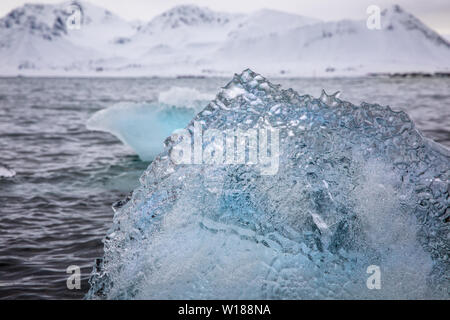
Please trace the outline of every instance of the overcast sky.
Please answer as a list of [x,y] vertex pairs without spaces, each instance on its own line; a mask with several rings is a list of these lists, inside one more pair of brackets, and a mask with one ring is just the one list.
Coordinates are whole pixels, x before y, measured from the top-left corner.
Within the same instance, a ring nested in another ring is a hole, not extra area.
[[[415,15],[428,25],[442,34],[450,34],[450,0],[359,0],[88,0],[94,4],[104,7],[128,20],[139,20],[148,21],[154,16],[176,5],[183,4],[195,4],[208,7],[212,9],[230,12],[248,12],[263,8],[269,8],[318,18],[324,20],[336,20],[345,18],[354,19],[365,19],[366,15],[366,8],[370,5],[378,5],[382,8],[395,4],[399,4],[406,10]],[[61,3],[61,0],[0,0],[0,16],[4,16],[12,9],[26,3]]]

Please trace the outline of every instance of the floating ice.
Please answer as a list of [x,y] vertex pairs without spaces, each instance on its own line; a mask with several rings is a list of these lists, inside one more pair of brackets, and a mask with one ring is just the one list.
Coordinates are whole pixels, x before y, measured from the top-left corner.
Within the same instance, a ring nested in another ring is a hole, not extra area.
[[[203,123],[205,128],[218,130],[259,128],[268,125],[279,129],[280,149],[279,170],[274,176],[261,175],[258,169],[245,164],[237,165],[174,164],[169,155],[174,146],[180,143],[176,134],[166,140],[166,149],[153,162],[141,177],[141,185],[115,213],[113,226],[104,241],[105,251],[103,259],[98,261],[90,280],[91,288],[86,298],[127,299],[157,298],[168,299],[250,299],[361,298],[365,299],[386,298],[449,298],[449,228],[450,222],[449,195],[450,151],[422,137],[406,114],[375,104],[354,105],[331,96],[316,99],[308,95],[300,96],[291,89],[284,90],[249,70],[234,78],[204,110],[197,115],[187,128],[192,134],[195,121]],[[378,266],[380,271],[380,289],[368,289],[369,266]]]
[[192,117],[206,105],[212,97],[205,93],[201,93],[194,89],[175,87],[159,94],[159,101],[156,103],[121,103],[97,112],[88,120],[87,125],[88,129],[108,132],[116,136],[125,144],[129,146],[139,155],[142,160],[151,160],[164,149],[163,140],[176,129],[185,127]]
[[195,89],[183,87],[171,87],[169,90],[161,92],[159,95],[159,102],[166,105],[175,106],[182,106],[194,108],[196,110],[200,111],[208,102],[214,98],[214,96],[210,94],[206,93],[202,93]]
[[0,165],[0,178],[10,178],[15,176],[16,174],[17,173],[13,170],[8,168],[8,167]]

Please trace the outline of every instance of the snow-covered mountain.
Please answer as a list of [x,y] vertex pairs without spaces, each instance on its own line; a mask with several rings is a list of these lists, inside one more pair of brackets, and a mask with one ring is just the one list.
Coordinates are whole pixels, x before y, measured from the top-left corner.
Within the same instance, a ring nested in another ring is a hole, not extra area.
[[438,34],[427,27],[416,18],[404,11],[397,5],[383,11],[381,17],[381,30],[369,30],[365,21],[344,20],[335,22],[325,22],[310,24],[300,27],[282,30],[276,34],[263,34],[259,37],[243,36],[238,40],[230,38],[218,49],[219,54],[218,62],[228,61],[232,68],[238,70],[246,66],[243,62],[251,61],[251,66],[257,70],[270,73],[277,72],[269,66],[277,66],[280,72],[294,75],[298,75],[349,74],[424,71],[450,70],[450,44]]
[[68,29],[66,20],[71,16],[70,5],[74,2],[65,2],[58,5],[28,4],[14,10],[0,20],[0,59],[2,63],[0,69],[0,74],[29,73],[37,74],[60,73],[75,73],[87,68],[96,68],[95,64],[104,59],[111,59],[115,52],[114,38],[132,35],[136,30],[132,25],[109,11],[84,2],[76,2],[82,10],[82,25],[80,29]]
[[207,8],[190,5],[177,6],[155,17],[147,23],[126,21],[108,11],[85,2],[76,1],[83,12],[80,30],[69,29],[66,24],[72,2],[67,2],[57,5],[25,5],[12,11],[0,20],[0,75],[120,75],[127,76],[228,75],[249,67],[268,75],[292,76],[351,75],[382,72],[450,72],[450,45],[448,41],[426,26],[418,19],[396,5],[381,12],[381,30],[368,30],[365,20],[358,21],[348,20],[325,22],[302,16],[266,9],[247,14],[236,14],[216,12]]
[[209,9],[190,5],[180,5],[182,6],[177,6],[153,18],[142,31],[150,33],[161,32],[188,27],[219,27],[228,25],[232,21],[240,15],[238,15],[216,12]]

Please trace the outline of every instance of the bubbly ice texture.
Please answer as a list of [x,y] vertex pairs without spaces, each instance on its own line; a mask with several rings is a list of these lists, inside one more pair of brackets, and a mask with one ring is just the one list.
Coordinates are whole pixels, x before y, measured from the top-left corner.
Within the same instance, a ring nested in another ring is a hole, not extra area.
[[[298,94],[291,89],[283,90],[249,69],[234,77],[187,127],[192,134],[195,120],[203,123],[205,129],[256,128],[270,125],[280,130],[280,156],[278,174],[264,177],[255,167],[247,165],[176,165],[171,160],[170,151],[179,141],[176,134],[166,139],[166,148],[151,164],[141,177],[141,186],[115,211],[113,227],[104,240],[104,258],[98,260],[90,280],[89,299],[306,299],[449,298],[449,173],[450,153],[448,149],[422,137],[406,113],[393,111],[388,107],[367,103],[357,106],[324,93],[319,99]],[[368,277],[367,268],[372,265],[380,266],[381,289],[370,289],[366,285]]]
[[147,161],[153,160],[156,155],[163,151],[164,147],[163,140],[175,130],[180,128],[184,128],[198,111],[213,98],[209,95],[190,88],[174,87],[166,91],[160,93],[158,102],[150,103],[120,103],[97,112],[88,120],[87,125],[88,129],[108,132],[114,135],[136,152],[142,160]]

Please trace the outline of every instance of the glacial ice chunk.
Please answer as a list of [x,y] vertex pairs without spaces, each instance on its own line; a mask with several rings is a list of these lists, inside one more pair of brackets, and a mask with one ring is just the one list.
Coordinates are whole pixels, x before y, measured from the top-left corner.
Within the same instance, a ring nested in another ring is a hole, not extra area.
[[0,164],[0,178],[10,178],[15,176],[16,174],[16,172],[14,170]]
[[195,89],[184,87],[171,87],[169,90],[161,92],[158,99],[159,103],[171,106],[183,106],[192,108],[199,111],[204,107],[205,107],[208,102],[214,98],[214,96],[210,94],[201,92]]
[[87,121],[87,129],[108,132],[114,135],[131,148],[145,161],[150,161],[164,149],[163,140],[175,130],[181,128],[185,127],[195,114],[203,108],[211,99],[210,95],[198,91],[190,88],[173,87],[167,91],[160,93],[158,102],[150,103],[120,103],[97,112]]
[[[215,129],[221,132],[237,128],[244,130],[269,126],[279,129],[279,170],[273,175],[264,175],[254,166],[246,164],[175,164],[170,156],[171,150],[182,142],[177,133],[166,139],[166,146],[140,178],[141,184],[126,203],[115,212],[113,226],[105,238],[104,258],[97,261],[90,280],[91,286],[87,299],[137,299],[148,298],[171,299],[355,299],[449,298],[450,279],[449,194],[450,154],[449,150],[423,137],[405,112],[394,112],[388,107],[367,103],[357,106],[332,96],[317,98],[282,89],[249,69],[236,76],[185,128],[193,136],[196,123],[201,123],[204,130]],[[380,268],[380,289],[371,289],[366,285],[372,265]]]

